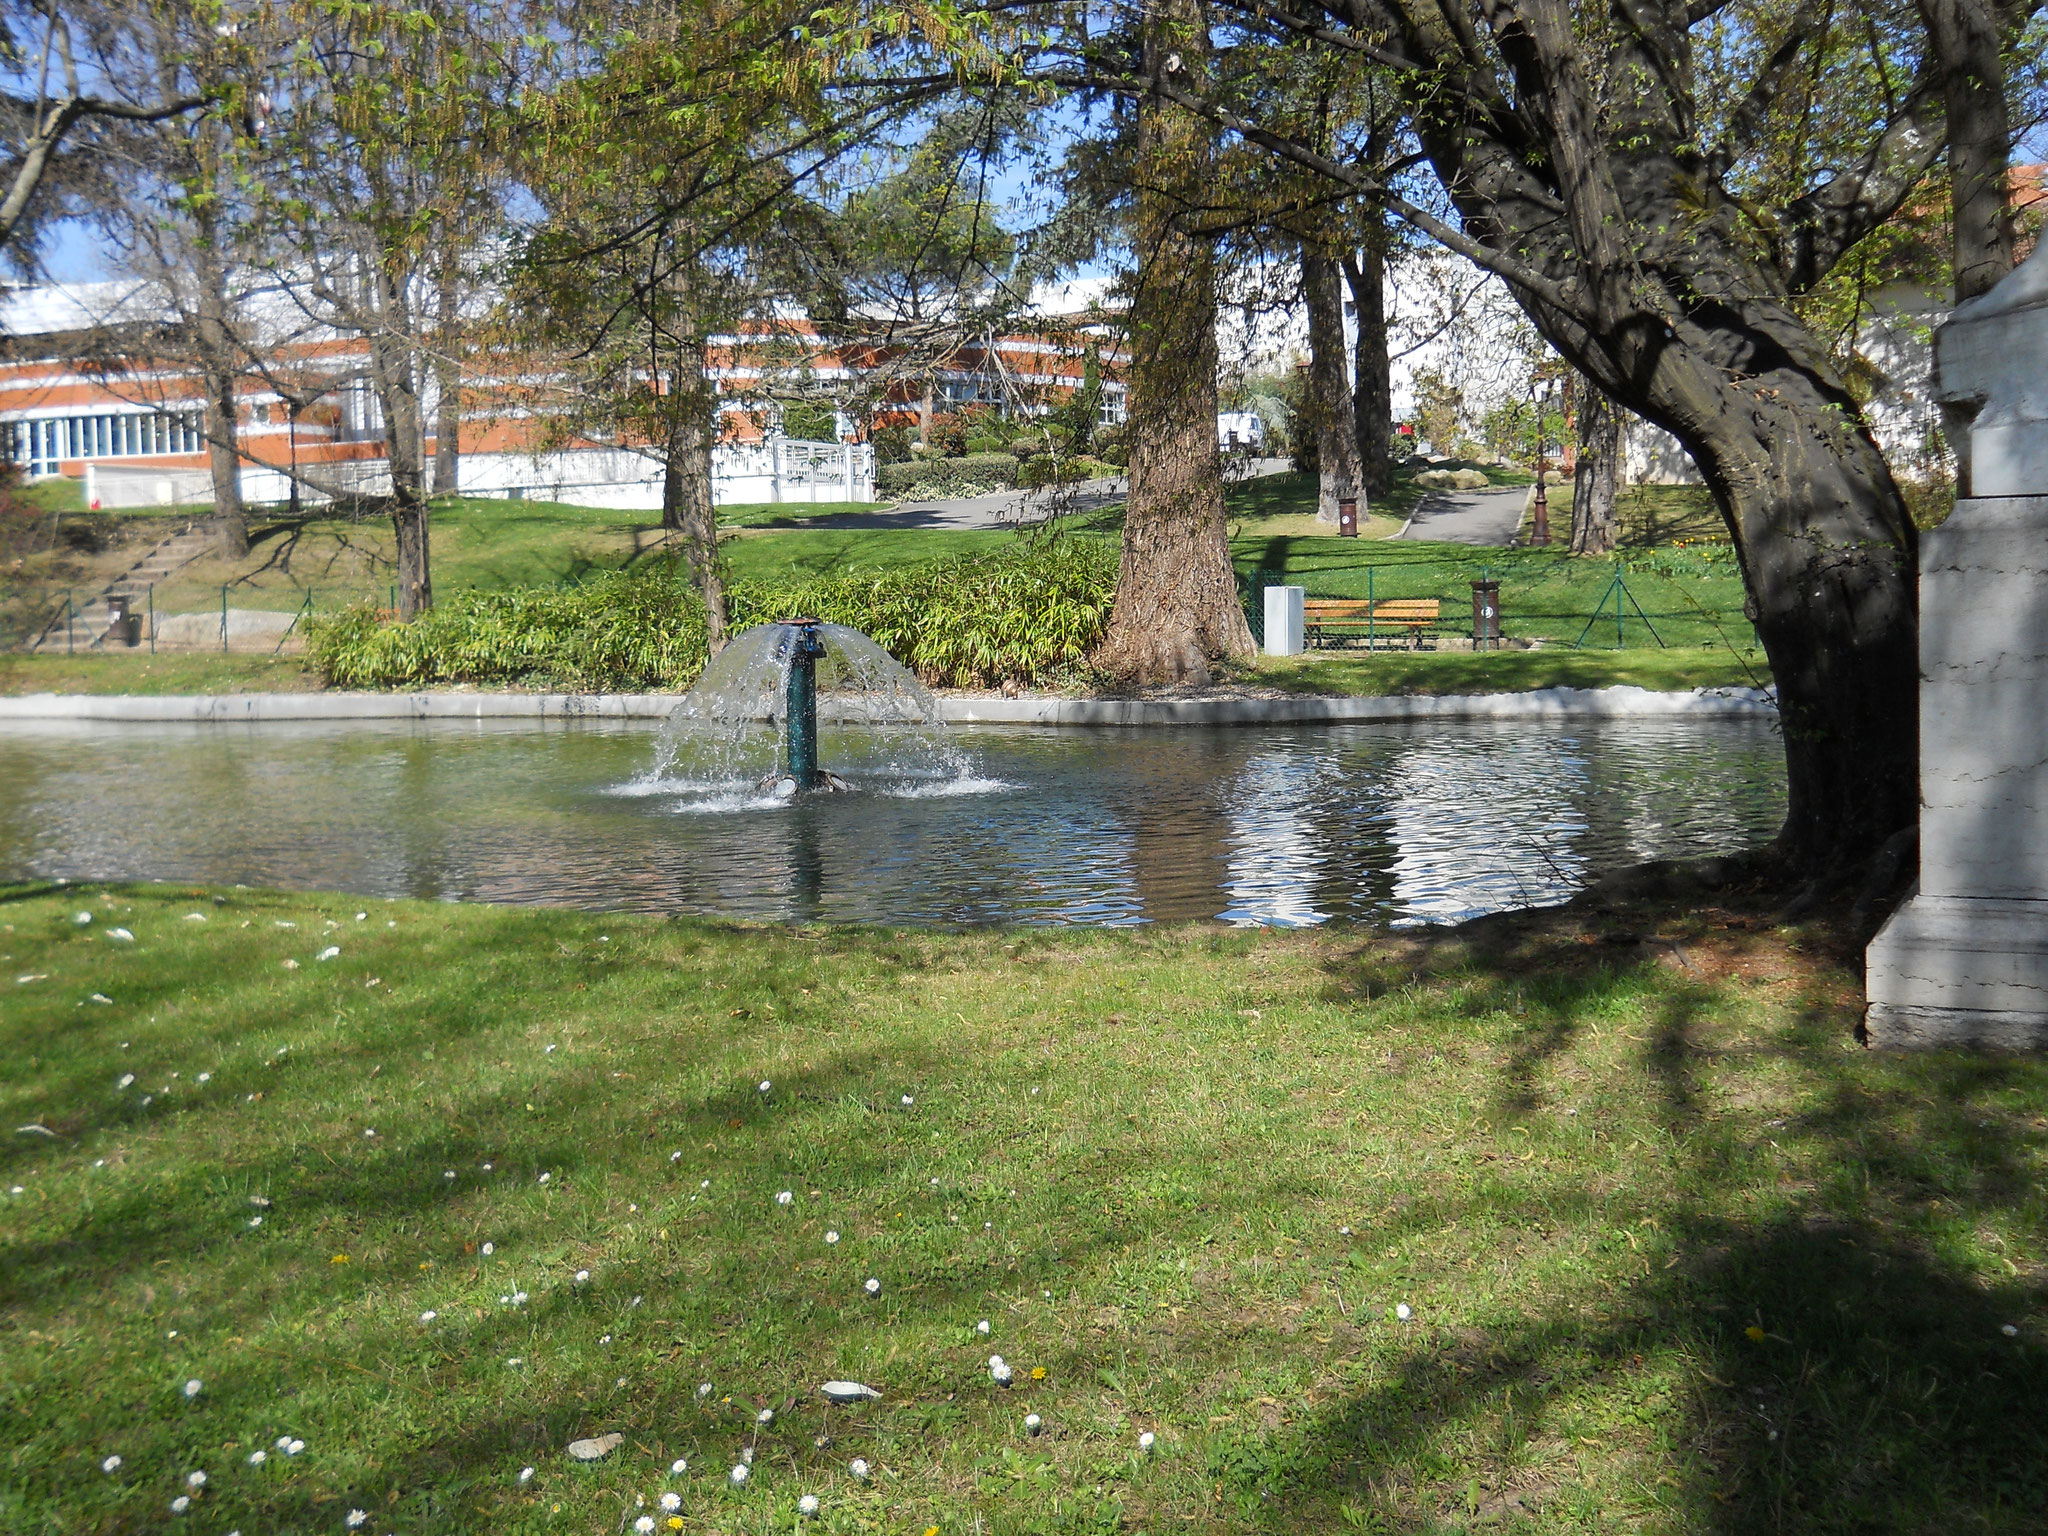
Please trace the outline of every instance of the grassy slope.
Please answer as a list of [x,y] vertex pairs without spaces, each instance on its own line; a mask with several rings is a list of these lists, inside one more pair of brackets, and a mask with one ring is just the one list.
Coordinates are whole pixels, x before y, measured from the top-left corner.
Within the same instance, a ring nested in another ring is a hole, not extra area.
[[1298,658],[1261,657],[1241,674],[1249,681],[1314,695],[1480,694],[1562,686],[1588,688],[1628,685],[1661,690],[1769,685],[1770,677],[1759,656],[1732,654],[1724,648],[1694,648],[1610,650],[1547,648],[1541,650],[1493,652],[1315,651]]
[[[823,1498],[825,1531],[1414,1531],[2023,1530],[2048,1503],[2043,1164],[2048,1067],[2037,1061],[1872,1057],[1851,1045],[1856,980],[1816,937],[1717,914],[1630,916],[1656,943],[1540,919],[1493,925],[1497,947],[1338,933],[757,931],[622,917],[155,887],[17,893],[0,904],[8,982],[0,1076],[6,1123],[51,1127],[1,1143],[0,1352],[0,1527],[25,1534],[160,1529],[188,1471],[209,1473],[192,1529],[340,1531],[346,1509],[375,1511],[375,1531],[611,1531],[673,1487],[690,1531],[788,1532],[799,1493]],[[812,1389],[833,1376],[881,1386],[879,1406],[827,1414]],[[567,1461],[566,1441],[615,1430],[626,1442],[595,1467]],[[723,1475],[748,1442],[758,1459],[743,1493]],[[1019,1375],[1007,1393],[984,1370],[995,1350]],[[246,1464],[287,1433],[307,1451]]]

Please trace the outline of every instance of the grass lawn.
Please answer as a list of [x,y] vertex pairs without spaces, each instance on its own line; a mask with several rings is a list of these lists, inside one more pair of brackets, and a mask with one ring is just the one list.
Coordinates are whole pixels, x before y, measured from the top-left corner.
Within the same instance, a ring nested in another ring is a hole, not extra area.
[[[2048,1065],[2038,1060],[1872,1056],[1854,1045],[1854,946],[1740,911],[1517,918],[1438,937],[1224,931],[903,933],[791,929],[162,886],[9,890],[0,901],[0,1093],[10,1134],[0,1155],[1,1526],[11,1533],[337,1531],[359,1509],[373,1532],[618,1532],[672,1491],[682,1531],[787,1534],[807,1493],[831,1532],[2035,1531],[2048,1500],[2048,1319],[2043,1292]],[[873,1384],[879,1403],[829,1412],[814,1389],[835,1377]],[[567,1459],[568,1441],[611,1433],[623,1442],[593,1466]],[[183,1524],[170,1505],[207,1474]]]
[[318,674],[306,671],[302,657],[204,653],[163,653],[152,656],[145,646],[136,651],[118,650],[110,653],[46,654],[0,653],[0,695],[39,693],[86,694],[203,694],[316,691],[323,686]]
[[1478,694],[1555,687],[1595,688],[1622,685],[1664,690],[1769,685],[1770,673],[1761,652],[1732,653],[1720,647],[1608,650],[1557,647],[1531,651],[1471,652],[1385,651],[1316,651],[1288,659],[1261,655],[1253,666],[1236,671],[1247,681],[1314,695]]

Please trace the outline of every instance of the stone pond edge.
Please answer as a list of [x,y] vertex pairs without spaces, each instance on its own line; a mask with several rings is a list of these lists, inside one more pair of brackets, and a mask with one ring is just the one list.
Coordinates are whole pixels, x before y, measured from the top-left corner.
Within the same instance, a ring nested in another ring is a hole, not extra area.
[[[1108,726],[1239,726],[1435,720],[1569,720],[1776,717],[1776,702],[1769,690],[1726,688],[1662,691],[1626,685],[1594,689],[1560,687],[1480,695],[1132,699],[941,696],[941,715],[946,722]],[[516,719],[547,721],[666,718],[680,696],[663,694],[378,693],[333,692],[173,696],[35,694],[0,698],[0,722],[265,723],[298,721]]]

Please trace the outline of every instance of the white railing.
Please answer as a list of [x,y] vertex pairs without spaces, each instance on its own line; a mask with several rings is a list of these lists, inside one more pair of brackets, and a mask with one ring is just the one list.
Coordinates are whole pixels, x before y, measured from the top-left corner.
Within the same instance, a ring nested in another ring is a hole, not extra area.
[[202,470],[124,465],[103,465],[88,461],[84,470],[84,500],[91,510],[157,506],[191,506],[212,504],[215,496],[210,472]]

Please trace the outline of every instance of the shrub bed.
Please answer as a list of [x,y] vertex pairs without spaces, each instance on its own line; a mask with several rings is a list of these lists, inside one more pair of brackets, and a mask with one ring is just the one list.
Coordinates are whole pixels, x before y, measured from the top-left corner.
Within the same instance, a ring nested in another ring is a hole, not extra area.
[[[661,562],[571,588],[459,594],[410,624],[399,624],[367,604],[308,620],[308,660],[331,687],[405,688],[454,683],[544,686],[596,691],[680,690],[695,680],[707,659],[703,608],[681,567]],[[1106,628],[1117,572],[1117,549],[1109,541],[1060,539],[970,559],[937,561],[885,571],[862,571],[801,583],[735,582],[727,593],[734,630],[802,612],[863,630],[933,687],[1050,683],[1078,666]]]

